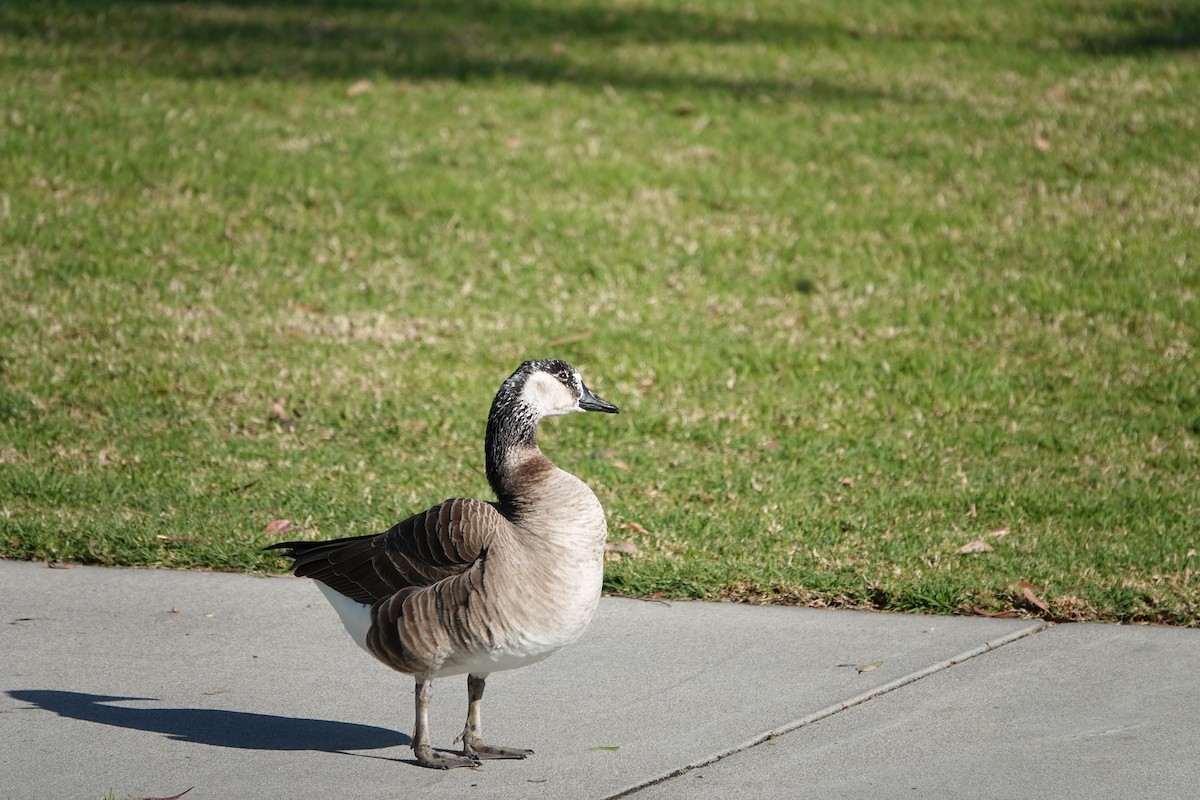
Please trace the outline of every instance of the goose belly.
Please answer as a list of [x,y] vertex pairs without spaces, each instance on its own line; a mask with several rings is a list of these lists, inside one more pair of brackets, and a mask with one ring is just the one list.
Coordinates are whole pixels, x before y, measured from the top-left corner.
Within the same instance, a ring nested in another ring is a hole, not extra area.
[[569,573],[556,580],[543,580],[539,590],[508,597],[502,602],[496,602],[486,615],[490,623],[486,631],[449,658],[437,674],[450,675],[470,672],[479,674],[518,668],[541,661],[578,640],[594,616],[599,600],[603,568]]
[[531,644],[525,647],[513,646],[465,653],[446,663],[433,674],[438,677],[471,673],[481,675],[524,667],[544,660],[567,645],[552,647]]

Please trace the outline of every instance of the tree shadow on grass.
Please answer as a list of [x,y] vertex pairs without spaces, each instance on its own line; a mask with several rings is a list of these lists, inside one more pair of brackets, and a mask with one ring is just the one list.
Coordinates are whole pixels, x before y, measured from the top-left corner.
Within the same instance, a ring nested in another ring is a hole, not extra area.
[[[189,79],[352,80],[380,75],[396,79],[463,81],[505,79],[651,90],[714,89],[738,93],[791,92],[828,97],[860,97],[863,93],[799,73],[773,77],[739,76],[734,68],[694,51],[680,60],[678,46],[750,43],[789,46],[842,34],[825,22],[720,13],[695,9],[613,8],[604,3],[551,4],[530,0],[417,0],[396,3],[385,0],[230,0],[220,3],[190,3],[135,0],[119,3],[96,0],[61,0],[53,5],[13,4],[0,12],[0,34],[55,44],[69,44],[72,63],[93,65],[98,69],[128,69]],[[620,54],[623,48],[644,45],[671,48],[671,59],[653,58],[651,66]]]
[[412,744],[408,735],[380,727],[333,721],[211,709],[185,708],[133,708],[109,704],[120,702],[157,702],[148,698],[109,696],[54,690],[13,690],[6,692],[10,697],[61,716],[116,727],[163,734],[170,740],[228,748],[285,751],[319,751],[330,752],[389,748]]
[[1118,56],[1146,55],[1158,52],[1180,52],[1200,50],[1200,3],[1189,0],[1185,2],[1127,2],[1115,5],[1109,15],[1113,23],[1112,31],[1085,37],[1079,49],[1090,54]]

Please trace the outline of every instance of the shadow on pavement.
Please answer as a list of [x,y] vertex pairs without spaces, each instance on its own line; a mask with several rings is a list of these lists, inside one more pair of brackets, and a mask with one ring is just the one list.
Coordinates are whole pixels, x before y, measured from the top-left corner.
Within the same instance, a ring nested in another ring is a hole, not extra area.
[[52,690],[14,690],[6,692],[9,696],[60,716],[117,727],[160,733],[173,740],[228,748],[287,751],[311,750],[328,752],[385,748],[412,745],[408,735],[380,727],[326,720],[288,717],[225,710],[188,708],[132,708],[109,704],[119,702],[159,702],[150,698],[121,697]]

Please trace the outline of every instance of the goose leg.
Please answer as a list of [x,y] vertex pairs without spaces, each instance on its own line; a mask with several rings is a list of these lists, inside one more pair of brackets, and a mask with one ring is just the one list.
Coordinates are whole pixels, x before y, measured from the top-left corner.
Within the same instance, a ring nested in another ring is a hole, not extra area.
[[468,674],[468,692],[469,700],[467,721],[461,738],[464,754],[481,759],[523,759],[533,754],[533,750],[485,744],[481,735],[482,729],[480,709],[487,675],[479,676]]
[[417,760],[422,766],[439,769],[448,769],[458,767],[479,767],[479,760],[468,753],[461,755],[433,750],[429,738],[429,730],[428,709],[433,687],[432,679],[424,678],[417,678],[415,693],[416,715],[412,747]]

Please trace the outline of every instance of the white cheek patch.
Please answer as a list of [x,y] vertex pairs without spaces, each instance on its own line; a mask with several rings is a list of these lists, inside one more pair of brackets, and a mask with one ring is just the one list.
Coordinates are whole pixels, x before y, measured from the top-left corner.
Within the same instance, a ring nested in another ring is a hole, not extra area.
[[577,400],[559,380],[544,372],[536,372],[528,377],[522,391],[522,401],[543,416],[563,415],[578,410]]

